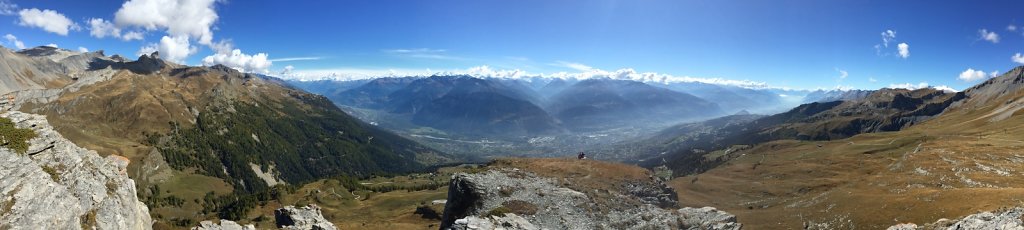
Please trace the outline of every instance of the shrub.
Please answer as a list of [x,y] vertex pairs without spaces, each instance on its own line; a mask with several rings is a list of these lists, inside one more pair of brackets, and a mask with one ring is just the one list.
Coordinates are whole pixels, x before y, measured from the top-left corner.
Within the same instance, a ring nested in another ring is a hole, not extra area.
[[23,154],[28,150],[29,145],[28,141],[38,135],[31,129],[27,129],[17,128],[11,120],[7,118],[0,118],[0,145],[4,146],[13,150],[18,153]]

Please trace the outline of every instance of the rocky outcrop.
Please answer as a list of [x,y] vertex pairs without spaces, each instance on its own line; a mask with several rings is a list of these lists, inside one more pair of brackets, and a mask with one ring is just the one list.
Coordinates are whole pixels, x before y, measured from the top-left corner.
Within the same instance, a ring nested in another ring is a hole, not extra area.
[[0,222],[0,228],[5,229],[150,229],[152,224],[148,208],[137,199],[135,182],[126,175],[127,159],[113,155],[101,158],[96,152],[79,147],[63,137],[48,124],[44,116],[17,112],[8,112],[1,115],[13,121],[17,127],[33,129],[38,136],[29,141],[30,146],[26,153],[20,154],[6,148],[0,148]]
[[297,208],[293,206],[288,206],[274,211],[276,223],[277,227],[284,229],[305,230],[336,230],[335,225],[324,218],[319,207],[315,205],[309,205],[309,206]]
[[[701,208],[666,209],[657,206],[664,203],[663,194],[651,195],[652,191],[665,191],[660,187],[642,188],[634,187],[650,183],[637,183],[622,190],[602,190],[582,192],[569,188],[555,179],[542,177],[530,172],[513,169],[493,169],[482,173],[454,175],[449,186],[448,200],[442,219],[441,229],[492,229],[498,226],[505,229],[740,229],[741,225],[737,223],[735,216],[709,207]],[[638,197],[639,193],[648,195],[643,197]],[[629,191],[646,191],[634,193]]]
[[204,221],[200,222],[200,226],[194,227],[193,226],[192,230],[255,230],[256,228],[251,224],[245,225],[241,225],[233,221],[221,219],[219,223],[213,223],[213,221]]
[[889,227],[888,230],[914,230],[937,229],[962,230],[985,230],[989,229],[1012,230],[1024,230],[1024,220],[1021,219],[1024,217],[1024,208],[1018,207],[992,212],[984,212],[973,214],[958,220],[941,219],[933,223],[921,226],[911,223],[900,224]]

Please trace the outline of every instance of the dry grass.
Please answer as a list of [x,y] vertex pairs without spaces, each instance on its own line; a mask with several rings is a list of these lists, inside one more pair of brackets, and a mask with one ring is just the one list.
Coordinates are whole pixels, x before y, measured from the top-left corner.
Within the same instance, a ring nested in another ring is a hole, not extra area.
[[605,162],[593,160],[581,160],[573,158],[506,158],[496,160],[490,164],[490,167],[507,168],[515,168],[535,173],[540,176],[551,178],[560,178],[574,182],[572,186],[590,189],[615,189],[625,183],[639,181],[648,181],[652,179],[652,174],[649,170],[635,166],[617,163]]
[[999,107],[990,107],[952,109],[940,117],[899,132],[865,134],[842,140],[818,142],[779,141],[766,143],[738,153],[743,155],[701,175],[676,178],[669,183],[679,192],[680,204],[684,206],[712,206],[736,214],[746,229],[801,229],[805,222],[830,223],[833,228],[882,229],[897,223],[930,223],[941,218],[953,218],[1003,207],[1024,205],[1024,123],[1024,117],[1016,116],[997,122],[977,118]]

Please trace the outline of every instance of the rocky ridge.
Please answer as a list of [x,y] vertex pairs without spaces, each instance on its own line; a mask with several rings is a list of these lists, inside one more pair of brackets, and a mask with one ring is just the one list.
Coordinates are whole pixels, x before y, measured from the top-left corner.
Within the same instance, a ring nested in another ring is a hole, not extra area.
[[[535,173],[515,168],[498,168],[479,173],[454,175],[449,186],[448,199],[442,219],[441,229],[492,229],[500,227],[506,229],[737,229],[741,227],[733,215],[709,207],[675,209],[675,192],[664,190],[665,186],[652,186],[647,183],[637,183],[618,189],[602,189],[584,190],[580,187],[572,188],[558,179],[543,177]],[[658,194],[650,191],[663,191]]]
[[282,229],[303,230],[336,230],[337,228],[334,224],[324,218],[320,208],[316,204],[303,207],[285,206],[286,207],[274,211],[277,226]]
[[1,115],[13,121],[18,128],[31,128],[38,136],[29,141],[30,147],[24,155],[5,148],[0,148],[0,194],[5,194],[0,200],[0,228],[7,229],[150,229],[152,224],[148,208],[137,199],[135,182],[126,175],[127,159],[113,155],[101,157],[94,151],[79,147],[59,134],[49,125],[44,116],[17,112],[7,112]]

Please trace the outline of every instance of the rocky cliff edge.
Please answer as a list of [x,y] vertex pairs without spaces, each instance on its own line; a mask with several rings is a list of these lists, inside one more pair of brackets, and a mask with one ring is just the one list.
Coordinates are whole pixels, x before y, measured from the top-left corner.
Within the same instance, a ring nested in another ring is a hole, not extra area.
[[0,229],[151,229],[152,223],[148,208],[137,199],[135,183],[125,172],[129,160],[113,155],[101,157],[94,151],[81,148],[64,138],[51,127],[44,116],[17,112],[4,112],[0,117],[5,117],[14,122],[16,127],[33,129],[37,136],[29,141],[30,146],[26,153],[17,153],[7,148],[0,148]]

